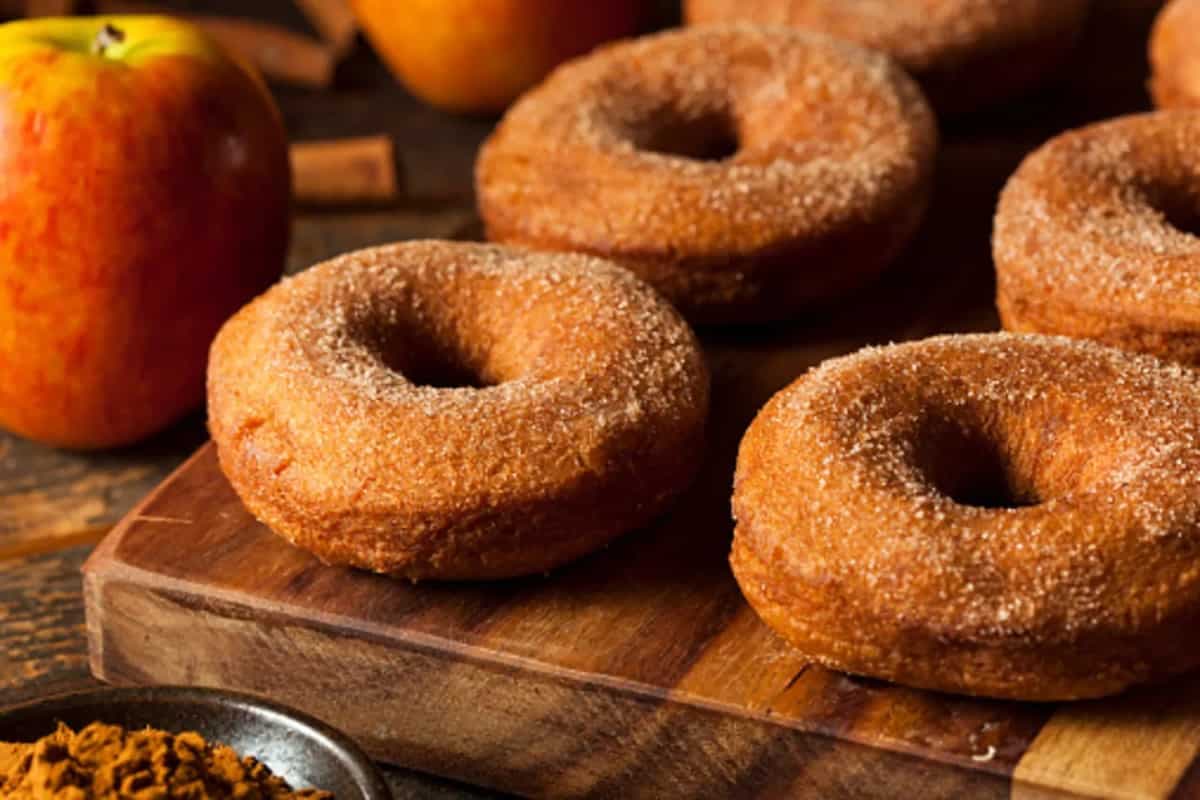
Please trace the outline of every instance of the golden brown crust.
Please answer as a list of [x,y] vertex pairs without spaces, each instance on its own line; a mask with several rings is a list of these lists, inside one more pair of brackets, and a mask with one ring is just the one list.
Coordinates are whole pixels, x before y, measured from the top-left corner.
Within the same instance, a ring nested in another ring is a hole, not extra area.
[[[911,237],[927,203],[937,136],[933,118],[916,85],[886,58],[821,36],[782,29],[720,26],[671,32],[611,46],[562,67],[511,109],[480,153],[476,173],[480,211],[492,240],[544,249],[586,252],[614,259],[655,285],[691,319],[705,322],[754,321],[791,316],[808,305],[842,294],[876,277]],[[705,160],[717,146],[736,140],[737,150],[727,158]]]
[[1164,7],[1156,20],[1150,43],[1150,58],[1152,69],[1150,89],[1158,108],[1200,108],[1200,0],[1173,0]]
[[1082,341],[1011,333],[944,337],[880,348],[827,362],[773,397],[750,427],[739,451],[733,506],[737,523],[731,561],[743,593],[767,623],[811,658],[832,667],[930,689],[1009,698],[1045,700],[1100,696],[1193,668],[1200,660],[1191,632],[1200,620],[1200,408],[1196,376],[1182,367]]
[[1006,329],[1087,338],[1196,365],[1200,363],[1200,239],[1194,233],[1200,218],[1200,115],[1187,111],[1164,111],[1107,121],[1058,136],[1028,157],[1009,181],[999,200],[992,249],[997,273],[997,303]]
[[894,58],[916,78],[940,114],[969,112],[1010,98],[1039,83],[1062,62],[1082,29],[1090,0],[853,0],[685,0],[685,16],[690,25],[736,21],[789,26],[835,36],[886,53]]
[[699,461],[708,396],[707,371],[696,340],[684,322],[655,292],[622,269],[583,256],[535,254],[493,246],[438,242],[414,242],[353,252],[284,281],[230,319],[213,344],[209,376],[209,423],[223,469],[249,510],[277,532],[328,562],[416,578],[463,579],[499,577],[544,571],[581,555],[656,517],[689,482]]

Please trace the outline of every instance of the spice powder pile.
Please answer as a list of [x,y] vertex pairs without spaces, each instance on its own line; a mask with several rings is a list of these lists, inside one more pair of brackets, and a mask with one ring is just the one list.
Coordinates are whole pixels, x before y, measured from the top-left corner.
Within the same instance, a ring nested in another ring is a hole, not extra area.
[[240,757],[228,746],[211,744],[194,732],[174,734],[154,729],[131,731],[115,725],[92,723],[76,733],[61,722],[55,732],[31,744],[0,744],[0,800],[213,800],[231,798],[238,800],[333,800],[332,793],[315,790],[294,791],[285,781],[252,757]]

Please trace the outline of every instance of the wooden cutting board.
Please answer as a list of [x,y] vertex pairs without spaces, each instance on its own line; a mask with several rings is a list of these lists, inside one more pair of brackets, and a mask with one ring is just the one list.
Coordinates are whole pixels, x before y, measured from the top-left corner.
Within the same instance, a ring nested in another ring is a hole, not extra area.
[[474,585],[413,584],[319,564],[250,518],[219,471],[211,444],[203,448],[128,516],[98,548],[84,570],[92,669],[99,678],[119,684],[180,683],[221,686],[262,693],[313,713],[350,733],[382,760],[531,796],[659,797],[955,797],[1200,796],[1200,677],[1102,702],[1057,706],[956,698],[847,677],[810,665],[760,623],[741,597],[726,564],[732,526],[728,506],[735,445],[765,399],[817,361],[867,343],[994,327],[987,248],[988,209],[1019,152],[973,146],[960,165],[952,148],[944,170],[958,181],[943,185],[933,216],[952,215],[961,223],[938,225],[880,285],[849,303],[785,327],[705,336],[715,380],[708,463],[690,493],[658,524],[552,575]]
[[319,564],[262,528],[241,508],[206,445],[104,541],[84,569],[92,669],[99,678],[119,684],[186,683],[259,692],[308,711],[347,731],[381,760],[533,796],[662,797],[796,796],[801,797],[992,797],[1120,796],[1150,798],[1197,795],[1200,773],[1193,765],[1200,740],[1200,681],[1192,679],[1110,700],[1057,707],[955,698],[846,677],[809,665],[762,625],[743,602],[724,564],[729,535],[722,470],[714,469],[664,522],[552,576],[469,586],[415,585]]

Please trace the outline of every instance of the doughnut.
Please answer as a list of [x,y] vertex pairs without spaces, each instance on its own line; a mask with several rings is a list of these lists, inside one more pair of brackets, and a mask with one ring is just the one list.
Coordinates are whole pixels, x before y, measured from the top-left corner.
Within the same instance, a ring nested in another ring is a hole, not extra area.
[[1155,22],[1150,42],[1150,59],[1152,67],[1151,90],[1156,105],[1161,108],[1200,107],[1200,0],[1171,0],[1160,13]]
[[510,110],[478,155],[476,181],[480,212],[491,240],[543,250],[580,251],[616,260],[655,286],[689,318],[699,322],[753,322],[791,317],[808,306],[841,295],[875,278],[910,239],[927,205],[937,138],[934,120],[917,87],[884,57],[810,33],[735,25],[673,31],[610,46],[560,68]]
[[412,579],[486,579],[544,572],[601,546],[657,517],[690,482],[702,453],[708,398],[707,366],[689,327],[657,293],[622,268],[585,256],[538,254],[488,245],[426,241],[379,247],[343,255],[283,281],[240,311],[223,327],[212,346],[208,379],[209,423],[221,468],[248,510],[275,532],[324,561]]
[[928,689],[992,697],[1042,701],[1104,696],[1138,683],[1159,680],[1200,665],[1200,649],[1193,634],[1200,621],[1200,406],[1194,373],[1178,365],[1080,340],[1025,334],[954,335],[862,351],[826,362],[774,396],[754,420],[740,446],[733,499],[736,527],[730,562],[742,591],[763,620],[811,660],[835,669]]
[[997,305],[1005,328],[1015,331],[1048,333],[1095,339],[1115,346],[1200,365],[1200,238],[1194,235],[1200,215],[1200,115],[1178,109],[1120,118],[1059,135],[1027,158],[1002,191],[995,219],[992,250],[997,274]]
[[853,0],[684,0],[685,18],[691,25],[738,21],[785,25],[832,35],[891,55],[916,78],[940,114],[968,113],[1011,98],[1040,82],[1063,61],[1083,27],[1090,0]]

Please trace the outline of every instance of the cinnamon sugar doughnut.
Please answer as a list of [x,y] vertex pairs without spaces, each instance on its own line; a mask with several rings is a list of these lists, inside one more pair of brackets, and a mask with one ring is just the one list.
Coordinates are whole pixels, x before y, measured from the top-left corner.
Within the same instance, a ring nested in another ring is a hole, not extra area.
[[1029,335],[987,334],[943,337],[861,352],[826,362],[776,395],[762,410],[741,442],[733,503],[737,523],[731,559],[738,582],[750,603],[768,624],[813,660],[833,668],[935,690],[1027,700],[1073,699],[1111,694],[1137,683],[1161,679],[1200,665],[1194,632],[1200,621],[1200,409],[1194,373],[1179,366],[1082,341]]
[[614,259],[656,286],[689,317],[702,322],[754,321],[791,316],[808,305],[840,295],[876,277],[911,237],[926,207],[936,143],[934,120],[914,83],[884,57],[824,37],[781,29],[723,26],[670,32],[610,46],[562,67],[512,108],[480,152],[476,174],[480,211],[492,240],[547,250],[581,251]]
[[1200,0],[1173,0],[1164,7],[1155,22],[1150,45],[1150,59],[1153,73],[1150,86],[1156,105],[1161,108],[1185,107],[1200,108]]
[[995,220],[993,250],[997,273],[997,303],[1004,326],[1010,330],[1049,333],[1096,339],[1112,345],[1200,366],[1200,238],[1193,234],[1200,217],[1200,115],[1186,111],[1162,111],[1103,122],[1058,136],[1026,159],[1003,190]]
[[1090,0],[684,0],[686,21],[704,24],[734,21],[786,25],[831,35],[889,54],[914,75],[939,113],[958,113],[975,110],[1008,99],[1036,84],[1062,62],[1082,28]]
[[284,281],[239,312],[221,331],[212,347],[209,376],[209,421],[222,469],[249,510],[275,531],[323,560],[411,578],[478,579],[542,572],[581,555],[652,519],[688,484],[700,459],[709,388],[703,357],[689,328],[653,291],[624,270],[596,259],[569,255],[540,255],[480,244],[415,242],[352,252]]

